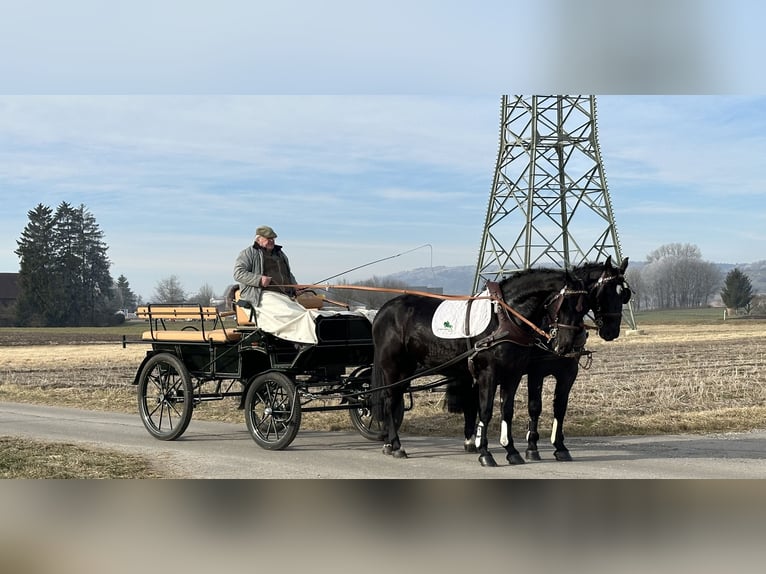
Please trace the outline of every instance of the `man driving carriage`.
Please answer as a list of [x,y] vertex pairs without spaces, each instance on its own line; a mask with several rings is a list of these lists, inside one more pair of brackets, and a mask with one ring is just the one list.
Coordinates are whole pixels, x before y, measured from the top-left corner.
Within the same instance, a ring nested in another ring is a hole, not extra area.
[[295,300],[296,290],[291,286],[298,284],[291,270],[289,261],[281,245],[274,244],[277,235],[271,227],[263,225],[257,228],[254,243],[239,253],[235,263],[233,277],[241,286],[240,299],[250,303],[253,322],[262,329],[284,339],[301,343],[317,344],[314,318],[310,311]]

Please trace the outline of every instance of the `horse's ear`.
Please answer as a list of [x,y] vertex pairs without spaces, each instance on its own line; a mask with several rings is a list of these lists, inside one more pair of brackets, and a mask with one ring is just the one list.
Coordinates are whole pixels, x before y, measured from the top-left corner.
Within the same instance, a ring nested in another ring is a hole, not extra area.
[[622,262],[621,268],[620,269],[623,275],[628,266],[629,260],[629,258],[628,257],[625,257]]
[[631,299],[632,293],[631,289],[625,283],[621,292],[620,291],[621,301],[623,304],[627,304]]
[[606,269],[611,269],[612,267],[612,258],[610,253],[605,261],[604,265]]

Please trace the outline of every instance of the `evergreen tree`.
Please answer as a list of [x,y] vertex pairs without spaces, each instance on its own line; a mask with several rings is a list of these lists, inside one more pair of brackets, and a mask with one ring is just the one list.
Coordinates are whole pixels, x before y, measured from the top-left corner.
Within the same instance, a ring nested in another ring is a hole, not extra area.
[[128,280],[124,275],[120,275],[115,285],[116,294],[116,298],[119,304],[119,308],[124,308],[132,311],[136,309],[137,305],[137,298],[131,289]]
[[50,325],[59,326],[75,325],[79,323],[78,318],[80,306],[80,294],[77,288],[82,267],[82,255],[80,231],[81,226],[78,222],[78,215],[72,206],[66,202],[62,202],[57,208],[54,215],[55,223],[53,235],[53,247],[55,262],[54,278],[57,285],[57,305],[50,317]]
[[82,226],[83,263],[80,286],[83,305],[81,312],[87,324],[98,324],[109,318],[114,314],[112,289],[113,281],[109,270],[111,265],[107,255],[108,247],[103,240],[104,235],[92,213],[86,209],[83,204],[78,209],[80,222]]
[[727,308],[733,309],[746,308],[750,303],[753,297],[752,284],[748,276],[742,272],[736,267],[727,274],[724,283],[724,287],[721,293],[722,299]]
[[19,309],[19,323],[60,326],[69,325],[94,325],[107,323],[113,314],[112,287],[113,282],[109,272],[110,263],[106,255],[107,247],[94,216],[82,204],[78,209],[65,202],[61,202],[54,214],[50,208],[41,204],[28,214],[30,221],[18,242],[19,247],[15,252],[20,258],[20,284],[22,288]]
[[51,208],[38,203],[34,209],[28,212],[29,221],[17,242],[18,248],[13,252],[20,258],[19,283],[20,292],[17,304],[17,322],[21,325],[48,325],[57,304],[55,273],[56,264],[54,256],[52,231],[55,223]]

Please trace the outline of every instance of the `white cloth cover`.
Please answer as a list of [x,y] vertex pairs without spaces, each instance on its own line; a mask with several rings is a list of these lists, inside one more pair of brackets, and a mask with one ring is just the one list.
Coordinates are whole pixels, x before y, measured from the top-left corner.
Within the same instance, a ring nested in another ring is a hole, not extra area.
[[318,343],[315,321],[316,317],[343,314],[351,314],[365,316],[371,323],[376,312],[367,310],[353,311],[325,311],[317,309],[307,309],[286,295],[277,292],[265,290],[262,294],[261,304],[253,309],[256,325],[261,329],[283,339],[300,343],[313,344]]
[[432,331],[438,338],[452,339],[470,337],[479,335],[488,327],[492,314],[492,301],[488,298],[490,294],[486,290],[477,297],[488,297],[473,300],[471,304],[470,313],[468,320],[468,332],[466,336],[466,316],[468,300],[446,300],[437,307],[432,319]]

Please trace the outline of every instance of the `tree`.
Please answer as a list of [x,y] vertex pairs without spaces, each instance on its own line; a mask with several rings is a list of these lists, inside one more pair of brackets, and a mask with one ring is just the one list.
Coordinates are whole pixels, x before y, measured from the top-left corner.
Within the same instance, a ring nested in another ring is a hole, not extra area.
[[186,294],[180,282],[179,278],[175,275],[170,275],[172,276],[159,281],[156,285],[154,293],[154,303],[180,303],[186,301]]
[[57,325],[89,325],[102,324],[110,319],[115,310],[110,308],[112,304],[112,291],[113,281],[109,271],[110,263],[106,254],[108,248],[103,241],[103,233],[99,228],[94,216],[82,205],[76,208],[63,201],[58,207],[54,216],[56,223],[54,230],[54,253],[57,268],[55,278],[58,283],[59,297],[52,324]]
[[112,279],[109,273],[110,264],[106,255],[107,247],[94,216],[82,204],[78,209],[63,201],[54,212],[48,207],[41,204],[27,214],[30,220],[17,243],[18,248],[15,252],[20,259],[19,279],[22,293],[18,310],[18,323],[24,325],[29,324],[63,326],[107,324],[111,317]]
[[188,302],[195,303],[205,306],[209,306],[212,298],[216,297],[215,296],[212,286],[206,283],[202,285],[197,293],[190,297],[189,296]]
[[641,277],[644,288],[642,300],[648,307],[661,308],[688,308],[704,306],[720,284],[721,279],[720,272],[714,263],[703,261],[699,248],[695,245],[675,243],[661,246],[647,256],[647,265],[641,270]]
[[115,285],[115,297],[118,304],[118,308],[122,309],[135,310],[137,306],[137,298],[131,289],[128,280],[124,275],[120,275]]
[[17,242],[18,248],[13,252],[20,258],[19,281],[20,292],[16,308],[18,325],[46,325],[56,303],[54,272],[55,267],[52,232],[55,222],[52,209],[39,203],[34,209],[28,212],[29,222],[22,232],[21,238]]
[[724,281],[724,286],[721,292],[722,300],[727,308],[736,310],[740,308],[747,308],[753,298],[752,284],[748,276],[737,268],[733,268],[727,275]]
[[625,278],[632,291],[632,302],[634,310],[639,311],[642,306],[642,300],[645,287],[642,273],[640,268],[632,267],[625,272]]

